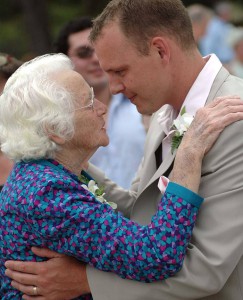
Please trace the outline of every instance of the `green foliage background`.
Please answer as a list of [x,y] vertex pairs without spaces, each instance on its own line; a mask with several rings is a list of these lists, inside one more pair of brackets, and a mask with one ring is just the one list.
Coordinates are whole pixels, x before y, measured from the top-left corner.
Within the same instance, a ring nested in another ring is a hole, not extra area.
[[[23,2],[27,0],[1,0],[0,21],[0,52],[10,53],[18,58],[25,59],[43,53],[33,53],[31,45],[31,41],[29,33],[29,29],[26,25],[25,20],[25,12],[23,8]],[[88,15],[94,17],[101,11],[110,0],[30,0],[34,3],[45,2],[46,10],[46,15],[48,22],[48,33],[50,37],[50,48],[45,50],[46,52],[51,51],[51,44],[59,31],[63,24],[72,19],[84,15]]]
[[[0,21],[0,52],[7,52],[21,59],[25,60],[31,57],[51,51],[51,45],[58,32],[63,25],[65,23],[71,19],[84,15],[88,15],[94,17],[100,12],[110,0],[5,0],[1,0]],[[41,23],[45,21],[47,22],[46,26],[47,30],[46,34],[49,44],[44,46],[44,50],[37,47],[33,47],[33,33],[35,29],[30,26],[26,26],[26,12],[24,8],[24,2],[32,1],[32,5],[41,4],[39,3],[45,4],[44,16],[38,21]],[[200,3],[211,6],[220,0],[184,0],[183,3],[187,6],[193,3]],[[236,4],[236,14],[238,14],[237,18],[241,18],[242,24],[243,26],[242,0],[231,0],[232,3]],[[32,29],[32,39],[30,32]]]

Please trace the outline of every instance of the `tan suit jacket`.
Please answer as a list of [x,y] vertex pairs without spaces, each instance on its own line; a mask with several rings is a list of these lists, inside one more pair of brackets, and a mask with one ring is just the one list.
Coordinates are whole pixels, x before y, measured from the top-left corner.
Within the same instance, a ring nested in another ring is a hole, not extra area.
[[[223,132],[211,150],[203,160],[201,183],[199,193],[205,200],[201,208],[182,269],[175,277],[159,282],[149,284],[121,279],[116,275],[99,271],[88,266],[87,270],[88,278],[94,300],[187,300],[191,299],[212,300],[243,300],[243,294],[243,120],[228,126]],[[120,209],[133,219],[143,224],[147,224],[156,210],[158,201],[160,197],[160,193],[157,187],[158,178],[168,169],[174,158],[170,152],[157,170],[154,153],[164,136],[161,128],[157,123],[157,112],[151,124],[146,142],[144,160],[132,187],[131,191],[124,191],[106,179],[100,171],[90,168],[91,173],[100,183],[107,185],[107,198],[112,201],[117,199]],[[243,98],[243,80],[232,76],[222,67],[215,80],[208,98],[208,102],[218,96],[237,94]]]

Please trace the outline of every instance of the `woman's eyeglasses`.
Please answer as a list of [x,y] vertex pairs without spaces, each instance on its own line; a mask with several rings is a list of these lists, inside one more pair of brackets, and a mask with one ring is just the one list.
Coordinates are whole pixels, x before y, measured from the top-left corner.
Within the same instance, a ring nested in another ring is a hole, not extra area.
[[91,108],[94,112],[94,101],[95,97],[93,87],[90,88],[91,96],[90,95],[91,100],[90,103],[88,105],[77,107],[79,108],[74,109],[75,111],[77,110],[81,110],[87,108]]

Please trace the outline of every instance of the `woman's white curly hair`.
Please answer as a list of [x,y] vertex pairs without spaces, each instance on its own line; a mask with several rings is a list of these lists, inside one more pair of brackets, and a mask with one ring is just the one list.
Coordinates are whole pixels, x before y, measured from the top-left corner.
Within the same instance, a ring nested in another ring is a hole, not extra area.
[[9,79],[6,84],[0,99],[0,133],[1,149],[7,156],[15,161],[45,158],[54,158],[58,145],[53,142],[50,138],[50,134],[54,134],[67,140],[73,136],[74,132],[73,116],[74,100],[72,94],[55,82],[55,75],[73,69],[73,65],[68,57],[62,54],[47,54],[36,58],[22,65]]

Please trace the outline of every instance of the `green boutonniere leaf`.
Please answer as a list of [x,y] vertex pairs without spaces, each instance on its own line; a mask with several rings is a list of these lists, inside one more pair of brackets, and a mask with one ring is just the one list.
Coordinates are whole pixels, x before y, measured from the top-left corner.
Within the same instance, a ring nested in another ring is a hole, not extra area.
[[81,174],[82,175],[78,176],[79,181],[84,184],[88,185],[89,181],[89,179],[83,175]]
[[179,146],[183,137],[182,135],[180,136],[175,135],[172,137],[171,146],[171,153],[173,154],[174,152]]
[[185,105],[182,109],[180,114],[181,116],[185,114],[186,112],[186,108]]
[[102,196],[104,193],[104,187],[100,187],[96,190],[95,195],[98,196]]

